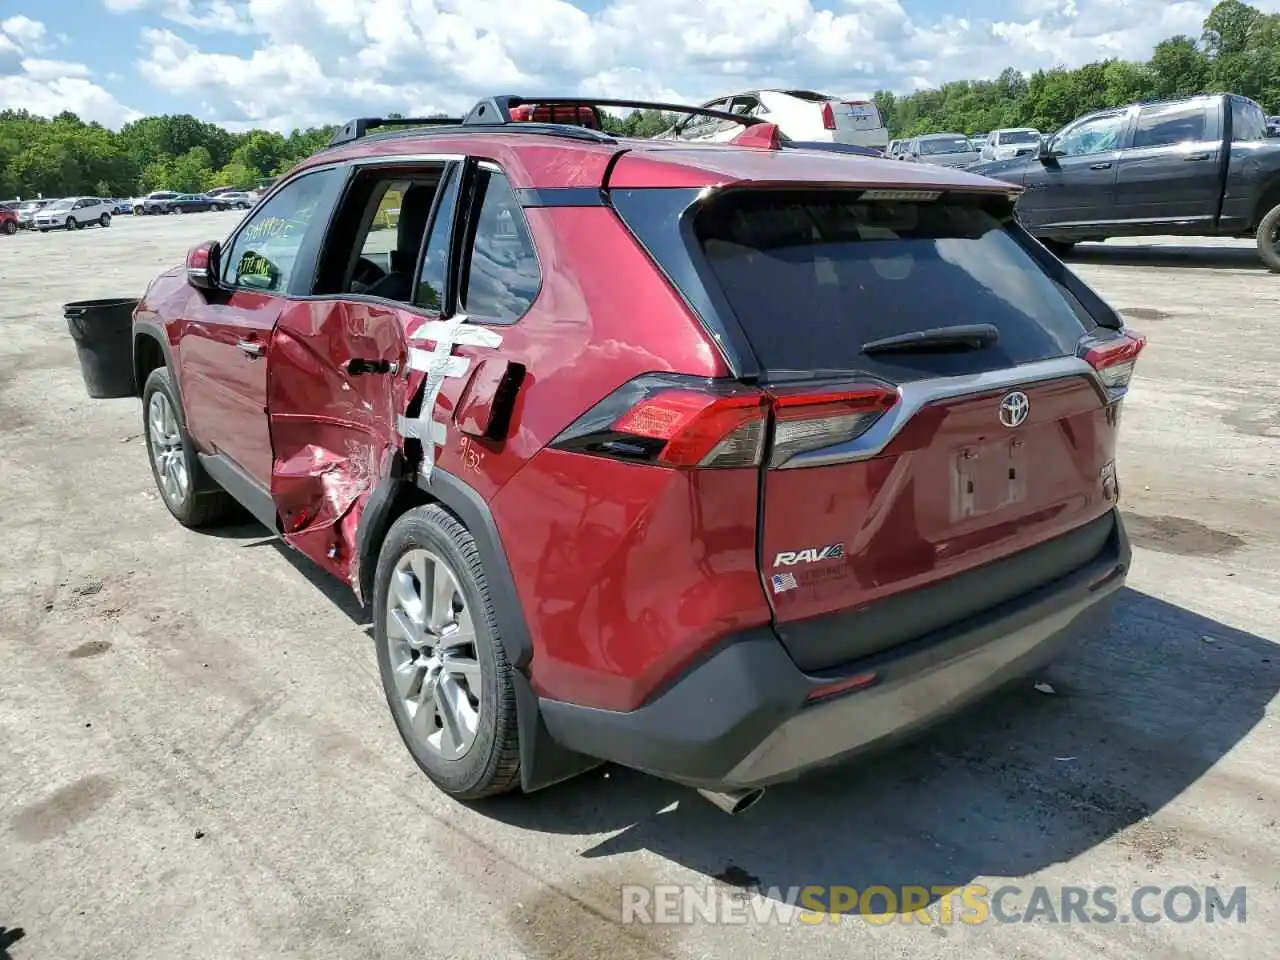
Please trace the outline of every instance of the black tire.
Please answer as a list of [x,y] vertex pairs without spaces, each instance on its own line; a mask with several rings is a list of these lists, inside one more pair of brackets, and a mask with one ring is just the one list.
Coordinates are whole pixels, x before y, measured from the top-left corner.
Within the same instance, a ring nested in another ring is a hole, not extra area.
[[[217,525],[235,514],[235,501],[205,473],[196,454],[195,447],[186,429],[185,414],[182,408],[169,371],[165,366],[152,371],[144,385],[142,399],[143,437],[157,490],[170,513],[185,527],[194,529]],[[175,503],[165,494],[155,457],[148,420],[151,397],[157,392],[163,392],[178,419],[182,442],[183,459],[190,479],[187,496],[180,502]]]
[[14,221],[6,221],[3,225],[3,234],[11,236],[17,233],[18,227],[17,223]]
[[103,228],[108,228],[111,224],[111,216],[107,213],[104,212],[99,219],[99,225]]
[[64,225],[66,230],[70,231],[70,230],[78,228],[79,225],[77,220],[73,217],[68,217]]
[[[432,782],[445,793],[459,800],[474,800],[512,791],[520,784],[520,763],[515,694],[511,668],[497,630],[482,562],[475,541],[465,527],[443,507],[433,504],[410,509],[393,524],[380,550],[373,593],[375,649],[387,703],[400,736],[414,760]],[[481,707],[476,738],[466,753],[452,761],[423,748],[409,728],[409,719],[395,686],[387,624],[391,578],[398,562],[408,551],[424,548],[444,559],[455,575],[475,629],[475,656],[481,672]]]
[[178,214],[182,214],[185,212],[183,206],[177,206],[173,208],[173,213]]
[[1256,240],[1259,256],[1270,271],[1280,273],[1280,204],[1276,204],[1262,219],[1257,230]]

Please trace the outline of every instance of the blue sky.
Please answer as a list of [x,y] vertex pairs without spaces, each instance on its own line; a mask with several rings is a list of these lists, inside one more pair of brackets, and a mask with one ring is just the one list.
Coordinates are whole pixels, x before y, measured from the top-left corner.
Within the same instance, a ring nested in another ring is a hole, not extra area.
[[[1156,41],[1179,31],[1196,36],[1211,3],[1197,0],[973,0],[961,4],[934,0],[551,0],[0,0],[0,105],[49,114],[65,108],[113,127],[142,114],[183,111],[236,128],[263,126],[284,130],[382,111],[459,110],[487,92],[589,92],[603,95],[700,101],[753,86],[801,85],[837,94],[866,94],[881,86],[903,92],[955,79],[991,76],[1010,64],[1024,71],[1111,56],[1145,58]],[[1280,10],[1280,0],[1260,0],[1261,9]]]

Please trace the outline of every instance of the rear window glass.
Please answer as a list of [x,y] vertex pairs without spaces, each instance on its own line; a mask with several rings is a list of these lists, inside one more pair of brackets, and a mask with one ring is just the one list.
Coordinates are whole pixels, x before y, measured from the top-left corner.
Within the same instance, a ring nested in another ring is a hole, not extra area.
[[[858,201],[856,192],[810,191],[731,191],[706,207],[695,217],[695,234],[712,272],[764,368],[774,374],[823,370],[877,370],[896,379],[966,373],[1074,353],[1080,336],[1095,325],[1078,301],[1044,271],[998,217],[975,202],[894,203]],[[941,326],[990,322],[1000,331],[997,343],[967,353],[862,354],[862,345],[868,341]]]
[[871,103],[847,103],[843,108],[855,127],[861,129],[874,129],[882,126],[881,118],[877,107]]

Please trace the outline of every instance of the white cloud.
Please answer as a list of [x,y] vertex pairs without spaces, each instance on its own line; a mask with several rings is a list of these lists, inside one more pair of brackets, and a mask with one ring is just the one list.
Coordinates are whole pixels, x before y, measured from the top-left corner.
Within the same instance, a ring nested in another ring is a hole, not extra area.
[[46,52],[53,46],[46,41],[47,32],[44,24],[24,16],[16,16],[0,21],[0,104],[9,109],[25,109],[39,115],[50,116],[69,110],[87,121],[97,121],[109,126],[117,126],[141,115],[122,104],[109,92],[91,80],[92,71],[84,64],[32,55]]
[[104,0],[105,7],[110,11],[119,13],[140,12],[152,12],[177,24],[199,30],[221,31],[237,33],[252,32],[251,22],[244,15],[244,4],[233,0]]
[[29,50],[38,51],[42,49],[46,31],[44,24],[33,20],[23,15],[18,15],[0,21],[0,31],[14,42]]
[[[1196,36],[1213,0],[1013,0],[995,20],[947,15],[927,20],[897,0],[609,0],[591,15],[566,0],[103,0],[109,9],[149,12],[193,32],[184,37],[168,29],[146,29],[140,72],[151,84],[173,96],[174,106],[239,126],[264,125],[285,129],[386,112],[463,111],[482,95],[501,92],[587,93],[698,102],[749,87],[795,85],[842,94],[866,95],[878,87],[907,91],[962,78],[993,76],[1008,65],[1025,71],[1107,57],[1146,58],[1156,42],[1177,32]],[[238,55],[202,50],[207,35],[216,32],[241,35],[234,44],[249,51]],[[1263,10],[1280,9],[1280,0],[1255,0]]]
[[86,65],[75,62],[34,58],[30,58],[22,61],[21,65],[29,79],[38,82],[49,82],[64,78],[88,78],[92,73]]

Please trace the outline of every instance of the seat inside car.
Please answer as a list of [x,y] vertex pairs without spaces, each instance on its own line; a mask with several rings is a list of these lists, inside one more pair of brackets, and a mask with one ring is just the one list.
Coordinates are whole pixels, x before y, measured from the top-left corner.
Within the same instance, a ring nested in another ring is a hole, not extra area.
[[417,183],[407,189],[403,195],[397,226],[397,245],[389,254],[390,271],[363,291],[366,295],[406,302],[411,300],[413,289],[413,276],[416,259],[424,237],[436,189],[436,184]]

